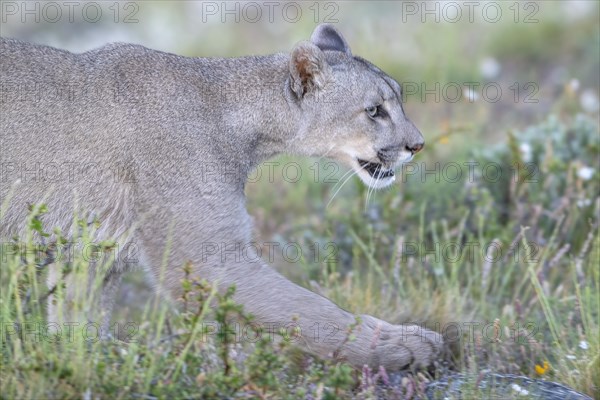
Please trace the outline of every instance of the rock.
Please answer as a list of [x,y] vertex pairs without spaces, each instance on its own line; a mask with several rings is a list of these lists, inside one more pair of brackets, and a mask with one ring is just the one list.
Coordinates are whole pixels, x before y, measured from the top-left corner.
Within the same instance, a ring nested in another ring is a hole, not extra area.
[[537,379],[533,379],[517,375],[487,373],[478,377],[468,376],[464,374],[453,374],[427,384],[425,392],[428,399],[470,399],[474,398],[497,399],[533,399],[556,400],[592,400],[590,397],[573,390],[566,386],[553,382]]

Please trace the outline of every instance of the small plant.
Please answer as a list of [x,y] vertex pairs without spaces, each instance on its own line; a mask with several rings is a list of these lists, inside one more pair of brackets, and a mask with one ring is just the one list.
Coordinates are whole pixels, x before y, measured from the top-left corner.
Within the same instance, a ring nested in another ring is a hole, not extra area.
[[483,165],[490,164],[496,165],[501,173],[500,179],[485,179],[480,173],[478,176],[481,186],[489,190],[494,199],[494,206],[501,211],[503,223],[510,223],[514,226],[526,225],[548,229],[548,220],[534,211],[536,207],[552,210],[556,216],[561,212],[579,213],[583,214],[577,224],[572,218],[569,222],[568,233],[572,235],[578,235],[586,221],[594,216],[594,202],[600,190],[600,183],[597,159],[600,148],[600,134],[598,126],[593,120],[583,115],[577,115],[569,125],[560,122],[557,117],[551,116],[544,123],[530,127],[522,131],[508,133],[508,142],[473,153],[473,159]]
[[253,385],[264,399],[268,393],[275,393],[283,390],[281,376],[285,367],[286,361],[281,352],[287,346],[286,340],[280,340],[280,351],[277,351],[268,337],[264,336],[259,339],[255,346],[254,350],[249,356],[245,363],[246,375],[245,380],[253,383]]

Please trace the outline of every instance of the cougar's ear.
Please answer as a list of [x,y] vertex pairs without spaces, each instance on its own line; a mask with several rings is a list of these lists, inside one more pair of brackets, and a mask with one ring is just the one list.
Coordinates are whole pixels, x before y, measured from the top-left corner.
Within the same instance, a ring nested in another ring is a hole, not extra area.
[[340,33],[339,31],[329,24],[322,24],[316,27],[311,37],[311,42],[313,43],[323,51],[328,50],[340,51],[345,53],[350,56],[351,52],[349,47],[346,41]]
[[310,42],[304,41],[296,45],[292,52],[290,62],[291,88],[296,95],[301,98],[307,94],[323,88],[329,79],[331,73],[330,68],[325,59],[325,55],[317,46]]

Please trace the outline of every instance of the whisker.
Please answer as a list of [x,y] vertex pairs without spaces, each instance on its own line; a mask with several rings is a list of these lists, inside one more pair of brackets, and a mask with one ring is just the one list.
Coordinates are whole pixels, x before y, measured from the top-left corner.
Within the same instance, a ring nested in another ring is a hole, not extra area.
[[373,185],[369,185],[369,188],[365,204],[365,211],[367,211],[369,202],[370,200],[370,196],[375,192],[375,188],[383,172],[381,168],[377,171],[377,173],[376,177],[371,177],[375,179],[375,181]]
[[318,162],[322,159],[332,150],[336,147],[336,144],[333,144],[329,149],[316,160],[316,162]]
[[[367,193],[365,201],[365,205],[364,210],[367,211],[367,210],[372,189],[372,185],[370,184],[369,183]],[[372,180],[375,179],[374,176],[370,176],[371,181]]]
[[349,179],[351,179],[354,175],[358,174],[359,170],[355,171],[354,170],[350,170],[351,173],[352,171],[352,174],[346,178],[336,191],[332,196],[328,202],[326,206],[327,209],[333,200],[337,194],[339,192]]
[[347,171],[347,172],[342,175],[334,185],[332,188],[332,191],[336,190],[337,186],[340,185],[340,184],[348,174],[355,172],[352,168]]

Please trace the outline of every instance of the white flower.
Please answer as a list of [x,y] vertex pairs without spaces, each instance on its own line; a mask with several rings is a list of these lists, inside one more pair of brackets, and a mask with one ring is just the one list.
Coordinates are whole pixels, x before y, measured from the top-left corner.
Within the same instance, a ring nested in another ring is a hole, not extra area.
[[521,154],[522,158],[524,162],[530,162],[532,158],[532,151],[531,146],[527,143],[525,142],[519,145],[519,150]]
[[527,396],[529,393],[529,391],[523,388],[517,384],[515,383],[514,382],[511,386],[512,389],[520,395],[523,396]]
[[590,180],[594,174],[594,169],[590,167],[584,166],[577,171],[577,176],[581,179],[585,181]]
[[579,208],[583,208],[588,206],[591,205],[591,200],[587,198],[583,198],[585,199],[578,199],[576,203]]
[[586,350],[590,347],[589,346],[587,342],[588,341],[583,341],[580,341],[579,346],[581,349]]
[[566,355],[566,358],[570,360],[576,360],[576,356],[572,355]]
[[472,103],[478,100],[479,96],[472,88],[465,88],[463,91],[463,95]]
[[580,97],[580,103],[585,112],[594,113],[600,110],[600,102],[597,96],[593,90],[589,89],[583,91]]
[[501,70],[501,66],[499,62],[495,58],[491,57],[485,57],[480,63],[480,72],[483,77],[487,79],[491,79],[496,78],[499,74]]
[[564,2],[562,5],[563,10],[566,17],[571,20],[576,20],[584,18],[588,16],[594,12],[594,2],[587,1],[583,0],[571,0],[573,1]]
[[578,79],[574,78],[570,80],[568,84],[569,88],[574,92],[575,92],[579,89],[580,85],[580,81]]

